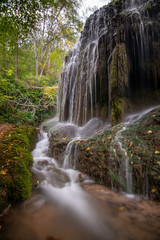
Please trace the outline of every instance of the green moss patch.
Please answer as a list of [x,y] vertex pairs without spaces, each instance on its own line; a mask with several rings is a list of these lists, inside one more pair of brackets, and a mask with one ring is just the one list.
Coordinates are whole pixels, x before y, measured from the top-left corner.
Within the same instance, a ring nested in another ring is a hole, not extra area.
[[[129,167],[132,172],[133,186],[133,193],[147,196],[152,199],[156,200],[160,200],[160,109],[156,109],[147,114],[146,116],[141,119],[136,121],[132,124],[128,125],[126,130],[122,130],[123,124],[118,125],[106,131],[102,134],[96,136],[86,141],[82,140],[77,142],[79,151],[78,154],[77,168],[84,173],[85,173],[98,182],[122,191],[126,191],[126,182],[125,161],[126,155],[129,159]],[[121,138],[117,140],[117,133],[121,129]],[[119,141],[122,143],[123,152],[119,145]]]
[[23,201],[29,197],[31,193],[32,187],[32,182],[31,173],[29,169],[32,166],[33,160],[31,153],[33,147],[36,140],[37,132],[35,128],[26,126],[22,126],[18,127],[14,126],[9,130],[5,132],[1,139],[0,146],[0,212],[2,212],[6,206],[10,203]]
[[103,184],[110,185],[110,177],[108,173],[109,171],[109,164],[108,159],[109,161],[110,151],[109,153],[111,138],[109,132],[107,133],[109,134],[104,134],[98,135],[93,138],[86,140],[81,140],[77,142],[78,146],[78,154],[77,158],[78,158],[77,164],[77,168],[84,173],[88,175],[93,179],[98,182]]
[[130,165],[132,166],[133,176],[133,182],[134,192],[146,195],[147,194],[150,198],[158,200],[160,199],[160,109],[158,109],[153,111],[148,114],[142,119],[137,121],[128,128],[127,130],[122,133],[124,138],[123,139],[123,143],[127,151],[130,161]]

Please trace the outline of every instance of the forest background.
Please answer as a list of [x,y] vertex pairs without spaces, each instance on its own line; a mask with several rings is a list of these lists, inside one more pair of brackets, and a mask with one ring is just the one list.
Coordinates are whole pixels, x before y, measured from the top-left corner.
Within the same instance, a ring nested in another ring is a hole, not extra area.
[[71,0],[72,1],[62,0],[2,0],[0,4],[0,123],[23,124],[28,124],[37,125],[45,119],[54,114],[56,110],[56,99],[57,85],[65,57],[67,53],[73,46],[77,40],[83,25],[82,20],[79,16],[79,12],[80,5],[79,1]]

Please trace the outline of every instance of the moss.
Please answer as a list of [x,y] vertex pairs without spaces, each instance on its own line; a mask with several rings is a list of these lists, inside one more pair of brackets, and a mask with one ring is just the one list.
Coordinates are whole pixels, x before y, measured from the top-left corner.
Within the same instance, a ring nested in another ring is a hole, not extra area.
[[111,110],[112,108],[111,113],[111,118],[112,126],[114,126],[118,124],[122,121],[123,113],[123,103],[121,99],[117,99],[113,101],[112,102],[112,106]]
[[0,199],[0,212],[2,212],[6,206],[10,203],[18,202],[23,201],[29,197],[31,193],[32,187],[32,178],[31,173],[29,168],[32,166],[33,160],[31,153],[32,148],[36,140],[37,132],[35,128],[26,126],[17,127],[12,125],[12,129],[8,130],[3,136],[0,143],[0,191],[4,197]]
[[150,1],[147,5],[146,3],[145,9],[147,10],[152,8],[152,5]]
[[124,43],[119,43],[121,44],[117,44],[114,50],[113,50],[111,66],[110,75],[110,80],[109,78],[110,84],[110,90],[111,98],[113,98],[116,96],[124,97],[123,96],[125,91],[125,87],[129,86],[128,85],[128,67],[127,60],[126,47]]
[[107,106],[103,106],[101,109],[101,113],[100,116],[104,119],[108,117],[108,110]]
[[126,47],[124,43],[119,43],[121,44],[117,44],[112,54],[112,59],[110,67],[109,87],[110,97],[111,111],[112,125],[115,125],[121,122],[123,115],[123,99],[125,95],[126,90],[128,86],[128,67],[127,60]]
[[158,109],[151,112],[141,119],[136,121],[135,123],[130,126],[127,130],[123,131],[123,144],[128,151],[128,155],[131,163],[133,167],[133,184],[134,192],[136,193],[145,195],[148,194],[150,198],[156,200],[160,200],[160,148],[159,150],[160,142],[160,110]]
[[[132,170],[133,188],[133,192],[137,194],[146,195],[155,200],[160,200],[160,127],[160,109],[156,109],[145,116],[141,119],[134,122],[134,124],[129,125],[126,130],[121,132],[122,136],[120,140],[123,148],[127,153],[129,160],[130,167]],[[86,174],[99,183],[104,184],[117,190],[126,190],[126,184],[124,162],[124,155],[119,146],[118,142],[116,142],[116,133],[123,128],[123,124],[120,124],[106,131],[102,134],[97,135],[87,140],[88,141],[81,140],[77,142],[78,146],[78,155],[77,168],[81,171]]]
[[78,149],[78,153],[77,157],[78,159],[77,164],[77,168],[85,174],[89,175],[91,178],[100,183],[102,183],[108,185],[110,184],[110,177],[108,173],[108,167],[109,151],[110,139],[108,139],[108,135],[104,136],[105,135],[96,135],[95,137],[91,138],[86,141],[85,140],[81,140],[77,141]]
[[113,4],[117,5],[122,3],[122,0],[112,0],[111,4]]

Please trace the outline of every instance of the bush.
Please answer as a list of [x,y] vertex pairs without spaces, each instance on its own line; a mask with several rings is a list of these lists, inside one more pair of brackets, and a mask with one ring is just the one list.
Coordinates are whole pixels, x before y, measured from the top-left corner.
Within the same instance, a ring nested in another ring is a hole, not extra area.
[[[37,87],[29,85],[29,84],[26,80],[26,84],[24,81],[20,80],[11,79],[7,78],[8,79],[1,79],[0,92],[0,123],[22,124],[28,124],[37,125],[42,121],[55,113],[56,107],[56,91],[57,87],[55,84],[54,86],[45,88],[37,86]],[[41,82],[38,84],[41,85]]]

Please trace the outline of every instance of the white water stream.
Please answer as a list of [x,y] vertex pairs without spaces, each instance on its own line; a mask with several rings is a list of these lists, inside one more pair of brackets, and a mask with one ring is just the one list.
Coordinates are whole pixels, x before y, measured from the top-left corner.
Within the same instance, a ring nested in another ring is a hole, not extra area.
[[[82,175],[79,171],[75,170],[76,153],[75,151],[72,161],[71,159],[72,149],[74,142],[80,139],[86,139],[92,136],[104,128],[103,122],[95,118],[82,127],[79,127],[73,124],[67,123],[60,123],[55,119],[49,120],[45,125],[50,127],[50,131],[52,131],[69,128],[69,131],[72,136],[74,136],[68,144],[65,151],[64,156],[64,160],[62,166],[53,158],[48,157],[48,153],[49,143],[48,134],[42,131],[41,130],[40,139],[36,146],[36,147],[32,154],[34,159],[33,172],[38,175],[42,176],[43,181],[38,186],[42,191],[44,195],[52,201],[56,201],[58,204],[63,205],[68,207],[81,218],[87,222],[85,223],[94,227],[95,228],[97,220],[96,219],[96,215],[92,207],[89,203],[89,199],[86,193],[82,189],[80,185],[80,178],[82,177],[87,182],[91,181],[87,177]],[[120,125],[120,130],[116,132],[115,138],[111,145],[111,152],[117,143],[121,152],[123,156],[121,160],[125,170],[126,188],[126,193],[132,193],[132,170],[130,166],[129,158],[127,154],[126,149],[123,148],[121,140],[122,140],[122,132],[127,129],[129,125],[134,123],[137,120],[141,118],[146,114],[154,109],[154,107],[141,112],[133,114],[127,116],[123,124]],[[118,156],[115,150],[115,153],[116,157]],[[54,122],[54,126],[52,125]]]
[[90,183],[94,182],[87,177],[82,175],[79,171],[72,169],[76,166],[74,162],[70,161],[70,157],[73,144],[77,140],[82,139],[93,136],[98,130],[104,126],[101,120],[93,119],[87,123],[84,127],[79,127],[72,124],[64,123],[60,123],[55,119],[48,121],[48,125],[54,124],[51,129],[52,131],[58,129],[70,127],[70,131],[75,133],[75,135],[69,143],[66,148],[64,155],[64,161],[61,167],[56,159],[48,157],[48,153],[49,143],[48,134],[42,131],[40,133],[39,137],[39,141],[36,146],[36,147],[32,153],[34,161],[34,164],[32,170],[36,176],[39,176],[42,180],[39,184],[38,188],[43,196],[44,199],[39,202],[40,205],[47,201],[54,203],[63,208],[69,209],[71,215],[74,215],[79,221],[85,225],[85,228],[92,229],[92,233],[97,240],[96,236],[101,239],[108,239],[108,237],[105,237],[106,227],[104,227],[94,207],[91,203],[91,199],[87,193],[83,190],[80,184],[80,178],[83,177],[84,183]]
[[[121,191],[125,191],[128,194],[133,194],[132,172],[132,167],[130,163],[130,159],[127,153],[127,148],[126,150],[122,143],[123,138],[122,133],[132,124],[136,124],[138,120],[139,120],[146,115],[146,114],[159,107],[160,106],[154,106],[139,112],[126,116],[126,117],[123,123],[122,123],[117,126],[115,126],[119,128],[120,129],[116,132],[115,137],[111,143],[110,148],[110,150],[113,155],[111,153],[111,158],[114,155],[115,158],[119,160],[120,165],[119,172],[119,179],[121,186],[125,185],[124,186],[121,190]],[[148,197],[148,176],[146,176],[146,197]],[[112,184],[112,188],[114,189],[114,187]],[[115,147],[118,146],[118,148]],[[120,152],[121,154],[118,153]]]

